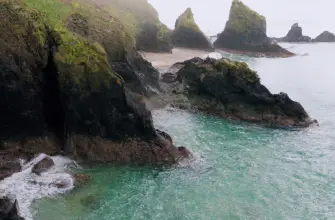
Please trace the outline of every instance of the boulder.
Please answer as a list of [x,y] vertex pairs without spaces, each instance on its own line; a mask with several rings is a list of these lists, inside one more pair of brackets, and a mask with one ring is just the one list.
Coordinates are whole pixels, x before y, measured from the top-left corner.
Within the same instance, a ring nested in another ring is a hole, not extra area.
[[224,58],[219,60],[208,58],[204,60],[200,58],[194,58],[178,64],[183,66],[177,73],[178,82],[170,83],[170,87],[166,91],[172,98],[171,104],[175,107],[186,109],[193,111],[194,110],[226,118],[256,123],[274,127],[292,127],[290,126],[305,127],[317,122],[311,119],[301,104],[290,99],[286,93],[272,94],[265,86],[261,84],[260,79],[257,73],[249,68],[247,64],[243,62],[232,61]]
[[200,29],[196,23],[191,8],[187,8],[185,12],[181,15],[180,15],[176,21],[174,30],[172,33],[172,44],[176,47],[181,47],[195,49],[208,50],[212,51],[213,49],[212,45]]
[[0,220],[24,220],[24,218],[20,217],[19,212],[18,205],[16,199],[13,203],[8,197],[3,197],[1,198],[0,199]]
[[230,9],[229,19],[226,24],[225,28],[223,32],[219,34],[217,39],[214,43],[215,48],[222,49],[234,52],[243,53],[259,56],[263,55],[270,56],[276,56],[285,57],[295,55],[285,49],[284,49],[274,42],[269,39],[266,34],[266,18],[251,9],[247,6],[240,0],[233,0],[232,5]]
[[332,33],[328,31],[325,31],[323,32],[314,39],[313,38],[313,42],[335,42],[335,35]]
[[303,36],[302,31],[302,27],[300,27],[298,23],[296,23],[292,25],[291,28],[285,37],[281,38],[274,38],[277,40],[283,42],[310,42],[311,40],[311,38],[307,36]]
[[48,171],[53,165],[54,167],[54,161],[48,156],[46,156],[44,157],[33,166],[32,171],[34,173],[38,175],[39,175],[44,172]]

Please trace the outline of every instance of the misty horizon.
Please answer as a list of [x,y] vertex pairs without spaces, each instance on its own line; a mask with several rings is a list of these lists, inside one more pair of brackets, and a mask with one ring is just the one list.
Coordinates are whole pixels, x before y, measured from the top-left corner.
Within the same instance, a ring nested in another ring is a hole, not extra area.
[[[330,0],[319,0],[317,4],[313,1],[307,2],[302,0],[288,1],[290,0],[272,1],[246,0],[241,0],[252,9],[265,16],[267,21],[267,35],[270,37],[284,37],[294,23],[298,23],[303,29],[303,34],[314,38],[325,30],[335,33],[335,23],[334,25],[335,16],[332,12],[335,3]],[[222,32],[228,19],[231,4],[231,0],[215,0],[199,1],[185,0],[181,1],[173,0],[168,1],[156,0],[149,0],[149,1],[159,13],[160,20],[170,28],[173,29],[176,20],[189,6],[192,10],[196,21],[202,31],[207,35],[213,35]]]

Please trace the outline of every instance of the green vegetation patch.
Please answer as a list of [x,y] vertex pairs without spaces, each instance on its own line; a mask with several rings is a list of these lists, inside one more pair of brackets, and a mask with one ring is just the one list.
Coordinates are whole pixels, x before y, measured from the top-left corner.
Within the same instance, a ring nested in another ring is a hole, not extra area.
[[195,22],[194,16],[192,11],[191,8],[187,8],[185,12],[181,15],[180,15],[176,21],[175,28],[175,29],[184,28],[188,28],[193,30],[197,32],[201,32],[200,28],[198,26]]
[[234,61],[227,59],[219,59],[221,60],[216,60],[213,66],[216,71],[225,72],[235,74],[238,78],[246,80],[249,82],[253,83],[254,82],[258,82],[260,79],[256,71],[251,70],[248,66],[247,63],[243,62]]
[[252,10],[241,1],[239,0],[233,0],[232,6],[231,6],[228,24],[229,28],[231,28],[237,31],[242,33],[246,33],[255,26],[256,26],[260,29],[266,32],[266,21],[265,17]]

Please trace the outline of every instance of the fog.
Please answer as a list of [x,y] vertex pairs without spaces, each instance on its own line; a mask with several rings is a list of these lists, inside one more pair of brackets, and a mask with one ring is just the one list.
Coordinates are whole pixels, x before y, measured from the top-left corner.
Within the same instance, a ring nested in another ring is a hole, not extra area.
[[[279,37],[286,35],[286,34],[293,23],[298,22],[303,29],[303,34],[314,38],[323,31],[327,30],[335,33],[335,15],[334,11],[335,5],[335,0],[320,0],[316,1],[312,0],[244,0],[243,2],[253,9],[266,17],[268,26],[268,36]],[[161,21],[171,28],[174,28],[176,18],[188,7],[192,8],[197,23],[203,31],[208,35],[214,35],[222,31],[228,18],[231,0],[152,0],[148,1],[156,8],[159,13]]]

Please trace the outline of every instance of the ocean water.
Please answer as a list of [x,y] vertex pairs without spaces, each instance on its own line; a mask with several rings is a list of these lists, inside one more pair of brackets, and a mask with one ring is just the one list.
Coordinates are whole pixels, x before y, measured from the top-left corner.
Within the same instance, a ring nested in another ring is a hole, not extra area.
[[92,179],[89,184],[66,195],[37,200],[31,208],[34,219],[40,220],[207,220],[272,219],[276,220],[297,219],[311,220],[316,219],[330,220],[335,218],[335,53],[335,44],[283,44],[283,46],[301,55],[295,57],[282,59],[252,58],[223,54],[229,58],[245,61],[254,69],[258,71],[263,83],[273,92],[285,91],[291,98],[301,103],[311,116],[319,120],[320,126],[303,129],[269,129],[250,124],[233,123],[217,118],[199,114],[198,115],[171,109],[153,111],[155,126],[170,133],[178,144],[187,146],[195,155],[196,159],[190,163],[168,168],[138,167],[99,167],[83,170],[91,175]]

